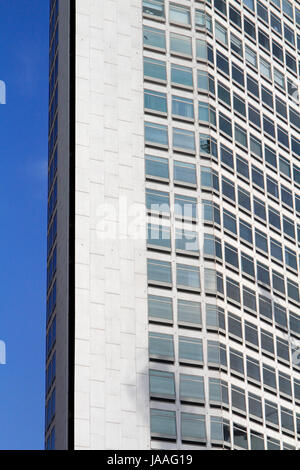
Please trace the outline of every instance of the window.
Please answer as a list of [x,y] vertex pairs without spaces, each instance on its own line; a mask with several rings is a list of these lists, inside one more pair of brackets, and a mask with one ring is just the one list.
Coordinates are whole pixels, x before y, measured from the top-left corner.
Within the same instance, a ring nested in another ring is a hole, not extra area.
[[250,194],[249,192],[244,190],[239,186],[238,187],[238,202],[239,206],[247,211],[251,211],[251,205]]
[[250,420],[252,416],[255,419],[263,420],[262,407],[262,402],[261,398],[249,392],[248,395],[248,405],[250,418]]
[[233,385],[231,387],[231,398],[233,413],[235,410],[239,413],[246,414],[246,409],[245,392],[240,388]]
[[278,408],[276,404],[268,401],[269,400],[265,400],[265,411],[266,423],[270,425],[274,425],[277,427],[279,423],[278,420]]
[[181,413],[181,437],[182,441],[206,442],[206,433],[205,416],[196,414],[186,413]]
[[217,258],[221,260],[222,260],[222,246],[219,238],[215,237],[214,235],[208,234],[204,234],[204,242],[203,249],[205,258],[206,257],[213,258]]
[[230,363],[231,373],[238,373],[238,375],[244,375],[244,369],[243,354],[231,348],[230,349]]
[[272,43],[272,49],[274,57],[276,57],[279,61],[283,63],[283,48],[277,43],[273,40]]
[[255,67],[256,69],[257,65],[257,56],[255,51],[254,51],[246,45],[245,46],[245,54],[246,62],[251,65]]
[[150,394],[151,398],[155,398],[175,400],[175,379],[174,374],[166,371],[150,370],[149,372],[150,390]]
[[145,78],[149,78],[164,82],[167,80],[166,71],[166,63],[159,60],[154,59],[146,57],[144,59],[144,74]]
[[263,379],[264,387],[269,388],[276,390],[276,376],[275,369],[269,366],[263,365]]
[[180,150],[178,149],[180,149],[193,153],[195,152],[195,139],[194,132],[189,131],[177,128],[173,128],[173,148]]
[[255,239],[256,249],[260,250],[266,253],[268,253],[268,241],[267,237],[264,233],[257,229],[255,229]]
[[174,361],[174,349],[173,336],[171,335],[157,333],[149,332],[149,351],[150,359],[156,359],[168,361]]
[[153,91],[154,90],[145,90],[144,93],[144,102],[145,110],[154,111],[155,111],[166,114],[167,112],[167,103],[166,94]]
[[242,156],[237,155],[236,158],[236,170],[239,175],[249,180],[249,166],[248,161],[241,157]]
[[235,202],[235,189],[234,185],[231,181],[224,177],[222,179],[222,192],[223,196],[225,196]]
[[246,358],[247,376],[248,381],[250,381],[250,382],[254,380],[255,383],[260,384],[261,379],[260,372],[260,368],[259,361],[256,360],[251,357],[247,356]]
[[223,280],[222,275],[217,272],[213,269],[205,269],[204,271],[205,293],[215,294],[219,293],[223,294]]
[[265,265],[260,264],[262,263],[257,262],[257,278],[258,282],[263,283],[264,285],[269,287],[270,285],[270,278],[269,269],[265,267]]
[[181,402],[189,402],[197,404],[204,404],[205,400],[204,387],[204,381],[203,377],[193,376],[195,375],[190,375],[180,374],[180,398]]
[[172,115],[191,120],[194,120],[194,106],[193,101],[189,99],[176,96],[172,96]]
[[149,211],[153,212],[151,211],[162,213],[169,213],[170,209],[169,199],[169,195],[168,193],[155,190],[152,190],[147,188],[146,191],[146,206],[148,210]]
[[240,28],[241,26],[241,14],[234,8],[230,5],[229,8],[229,15],[230,21],[234,23],[234,24]]
[[145,140],[146,144],[151,145],[166,147],[168,147],[168,131],[167,126],[151,123],[145,123]]
[[225,209],[223,209],[223,224],[224,230],[227,230],[235,235],[237,235],[237,224],[235,215]]
[[166,48],[165,32],[162,30],[157,29],[145,26],[144,25],[143,31],[144,45],[145,47],[158,49],[165,50]]
[[260,62],[259,60],[260,68],[260,72],[264,77],[269,79],[270,80],[272,79],[271,68],[271,67],[270,63],[269,63],[260,57]]
[[178,324],[187,326],[191,325],[192,326],[201,326],[202,322],[201,304],[197,302],[183,300],[179,299],[177,305],[177,310]]
[[233,426],[233,432],[234,446],[236,446],[238,448],[244,449],[248,449],[248,445],[247,432],[246,428],[243,427],[234,423]]
[[225,321],[224,310],[220,307],[215,306],[217,305],[206,304],[206,325],[207,329],[213,331],[217,331],[221,330],[225,331]]
[[250,36],[250,37],[256,41],[256,29],[254,23],[244,16],[244,30],[246,34]]
[[222,101],[230,107],[231,107],[231,101],[230,90],[219,82],[218,83],[218,99]]
[[216,341],[208,341],[207,344],[207,354],[208,366],[213,368],[217,367],[218,368],[222,367],[226,369],[227,367],[227,361],[226,346],[223,345]]
[[184,219],[182,220],[188,219],[192,219],[196,220],[197,218],[197,199],[182,195],[176,195],[175,193],[175,216]]
[[197,182],[196,171],[196,166],[193,164],[186,163],[179,161],[174,161],[174,182],[177,183],[187,184],[189,185],[196,186]]
[[171,249],[171,236],[170,229],[169,227],[165,227],[161,225],[148,224],[148,236],[147,240],[148,246],[153,247],[157,249],[161,248],[164,249]]
[[197,267],[189,266],[187,265],[177,264],[177,287],[180,288],[185,288],[195,290],[200,290],[200,277],[199,268]]
[[242,129],[239,125],[235,124],[235,142],[239,144],[246,148],[248,148],[247,139],[247,135],[246,131]]
[[154,260],[148,260],[148,282],[151,283],[166,285],[166,286],[171,285],[172,281],[171,267],[171,263],[162,261]]
[[251,431],[250,434],[251,446],[251,450],[264,450],[264,438],[262,434],[257,433],[253,431]]
[[148,310],[149,320],[165,322],[169,323],[169,322],[173,323],[173,314],[172,299],[167,297],[163,297],[151,295],[148,295]]
[[233,96],[233,106],[235,111],[241,115],[245,117],[246,116],[246,112],[245,101],[239,97],[239,96],[234,93]]
[[271,238],[270,240],[271,256],[281,262],[283,261],[282,250],[282,245],[275,240]]
[[225,16],[227,16],[226,2],[223,0],[214,0],[214,4],[215,8],[216,9],[220,12]]
[[269,51],[270,49],[270,42],[268,37],[264,32],[259,29],[258,30],[258,39],[259,43],[261,46]]
[[185,67],[175,64],[171,64],[171,81],[172,85],[193,88],[193,75],[192,70],[191,68]]
[[229,76],[229,64],[228,60],[224,55],[217,51],[217,66],[219,70],[228,76]]
[[143,13],[147,15],[160,18],[164,18],[165,17],[164,4],[164,0],[143,0]]
[[238,252],[238,250],[227,243],[225,243],[225,262],[231,266],[237,269],[239,269]]
[[215,108],[210,105],[207,103],[203,102],[199,102],[198,107],[199,121],[204,123],[208,123],[214,126],[216,126],[216,113]]
[[243,253],[241,253],[241,266],[242,274],[248,276],[249,276],[254,279],[255,275],[254,264],[253,259]]
[[224,405],[228,405],[229,401],[228,396],[228,387],[227,383],[218,379],[214,378],[209,378],[209,400],[210,404],[215,405],[220,405],[220,406]]
[[216,40],[218,40],[227,46],[228,44],[227,30],[223,27],[222,27],[220,23],[216,22],[215,23],[215,34]]
[[271,13],[271,25],[272,29],[280,35],[282,34],[282,28],[281,21],[272,11]]
[[245,310],[249,310],[256,313],[257,309],[256,299],[256,295],[254,291],[244,286],[243,287],[243,300],[244,308]]
[[251,244],[252,246],[253,240],[252,229],[250,225],[247,223],[241,220],[239,221],[240,237],[242,240],[243,241],[247,242],[247,244]]
[[164,438],[169,439],[176,440],[177,433],[176,428],[176,412],[163,410],[150,409],[150,420],[151,436],[155,438],[156,437]]
[[[248,74],[247,75],[247,91],[259,99],[259,89],[258,82]],[[251,106],[251,110],[254,110],[253,106],[252,108]],[[249,120],[250,118],[250,112],[249,114]],[[256,123],[255,119],[254,122],[255,123]],[[249,107],[250,109],[250,104]]]
[[244,88],[245,83],[244,82],[244,73],[239,67],[232,63],[232,80]]
[[272,305],[270,299],[266,298],[265,296],[259,295],[259,313],[261,317],[262,320],[267,320],[272,321]]
[[267,355],[271,355],[273,358],[274,352],[274,344],[273,335],[270,333],[262,329],[261,330],[261,345],[262,351],[266,353]]
[[294,423],[293,412],[287,408],[281,407],[281,425],[284,430],[294,434]]
[[202,154],[211,155],[217,159],[218,158],[217,147],[216,141],[208,135],[204,134],[200,134],[199,138],[200,142],[200,153]]
[[196,10],[195,11],[195,23],[196,29],[203,29],[203,28],[210,32],[212,32],[212,20],[211,15],[210,15],[204,11]]
[[232,169],[234,168],[233,157],[233,152],[225,146],[221,145],[221,162]]
[[251,323],[247,321],[245,321],[244,332],[245,330],[245,341],[252,347],[258,348],[258,331],[256,326]]
[[170,48],[171,54],[176,54],[188,56],[192,56],[192,43],[191,38],[181,35],[174,33],[170,33]]
[[203,365],[203,353],[202,340],[187,337],[179,336],[179,363],[188,363],[197,365]]
[[265,104],[273,110],[273,94],[263,86],[261,86],[261,95],[263,103]]
[[260,112],[258,111],[250,105],[248,105],[248,115],[249,121],[253,123],[254,125],[260,129],[261,127],[261,121]]
[[202,202],[203,212],[203,217],[204,223],[211,223],[215,224],[220,225],[220,213],[219,206],[211,201],[207,201],[203,200]]
[[244,5],[250,9],[250,10],[254,12],[255,11],[254,4],[254,0],[243,0]]
[[257,16],[262,20],[267,23],[268,23],[268,12],[267,8],[265,8],[262,4],[262,3],[257,0]]
[[180,24],[189,26],[191,23],[190,9],[178,5],[172,4],[170,4],[169,19],[171,24],[172,23],[178,23]]
[[213,416],[210,418],[211,426],[210,430],[211,434],[211,441],[214,443],[218,443],[223,444],[224,442],[230,444],[231,439],[230,434],[230,428],[229,421],[220,417],[213,417]]
[[235,315],[231,313],[228,313],[228,330],[230,337],[231,335],[234,337],[239,340],[242,340],[243,338],[241,322],[240,318]]
[[197,73],[198,81],[198,90],[201,91],[209,92],[213,94],[215,94],[215,84],[214,79],[211,75],[204,71],[199,71],[198,69]]
[[265,158],[266,164],[274,168],[275,169],[277,169],[277,161],[276,152],[266,145],[265,146]]

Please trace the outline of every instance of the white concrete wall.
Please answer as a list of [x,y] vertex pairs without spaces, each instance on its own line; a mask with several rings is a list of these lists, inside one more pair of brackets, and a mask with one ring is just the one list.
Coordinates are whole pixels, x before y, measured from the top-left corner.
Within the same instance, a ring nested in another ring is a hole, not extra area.
[[76,288],[75,391],[75,449],[150,449],[150,439],[148,381],[148,352],[146,246],[145,240],[135,240],[103,239],[101,232],[101,206],[108,203],[117,210],[112,218],[117,224],[119,198],[127,198],[128,204],[143,204],[145,199],[143,102],[142,15],[140,0],[77,0],[76,74]]

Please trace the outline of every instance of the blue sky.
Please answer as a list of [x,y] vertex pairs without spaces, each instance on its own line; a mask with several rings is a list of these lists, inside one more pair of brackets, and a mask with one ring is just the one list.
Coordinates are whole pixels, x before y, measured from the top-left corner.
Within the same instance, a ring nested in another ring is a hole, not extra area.
[[0,366],[0,449],[43,449],[44,407],[45,317],[46,254],[47,147],[48,53],[48,0],[0,0],[0,80],[5,81],[7,89],[7,105],[0,105],[0,209],[1,213],[0,234],[0,339],[6,342],[7,352],[7,364]]

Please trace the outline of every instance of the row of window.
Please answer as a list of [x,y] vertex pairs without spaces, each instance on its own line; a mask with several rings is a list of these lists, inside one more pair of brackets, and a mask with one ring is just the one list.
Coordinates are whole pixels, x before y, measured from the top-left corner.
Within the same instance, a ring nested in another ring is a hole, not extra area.
[[[206,330],[223,334],[227,331],[231,337],[247,344],[257,350],[260,346],[262,353],[273,357],[274,353],[274,344],[273,335],[261,328],[261,334],[259,335],[257,326],[250,322],[245,320],[244,328],[242,328],[242,320],[230,312],[225,320],[224,309],[212,304],[206,304],[205,311]],[[278,303],[274,302],[260,294],[257,309],[256,292],[247,287],[242,286],[242,299],[245,312],[255,316],[258,311],[260,320],[269,324],[273,325],[280,330],[296,338],[300,338],[300,316],[296,313],[292,311],[287,312],[286,308]],[[173,326],[174,322],[174,312],[172,299],[169,297],[148,294],[148,309],[149,321],[155,323],[160,323]],[[189,300],[177,299],[177,322],[178,326],[189,327],[195,329],[202,329],[202,318],[201,303]],[[228,291],[230,292],[232,281],[229,277],[228,282]]]
[[[206,420],[206,416],[192,413],[180,413],[180,434],[177,433],[176,412],[174,411],[155,409],[151,408],[151,437],[155,439],[164,439],[172,441],[176,441],[179,436],[182,442],[206,445],[207,441]],[[210,441],[212,445],[218,445],[232,447],[237,449],[266,450],[280,450],[280,441],[269,437],[265,439],[263,435],[253,431],[234,423],[231,432],[229,420],[215,416],[210,416]],[[293,449],[293,447],[283,443],[283,449]]]
[[[292,2],[288,0],[270,0],[270,3],[277,8],[283,12],[284,16],[296,25],[300,26],[300,10],[295,7],[295,13],[294,10],[294,6]],[[257,18],[268,24],[269,24],[269,10],[261,1],[257,0],[243,0],[243,4],[253,12],[257,11],[256,12]],[[224,0],[216,0],[217,2],[220,1],[224,4]]]
[[[220,155],[221,163],[228,171],[232,172],[236,171],[237,176],[250,185],[250,178],[253,187],[278,204],[281,202],[282,206],[291,211],[295,210],[300,215],[300,196],[283,184],[279,184],[274,178],[265,173],[254,164],[250,164],[244,158],[237,154],[234,162],[233,152],[222,145]],[[173,160],[173,181],[175,186],[182,186],[197,190],[198,188],[198,180],[195,164],[183,162],[179,160]],[[155,181],[162,183],[170,183],[169,159],[147,155],[145,157],[145,164],[146,178]],[[207,191],[219,195],[220,191],[220,186],[218,173],[210,167],[201,166],[200,171],[200,187],[202,192]],[[280,156],[279,158],[280,172],[284,171],[289,172],[290,167],[289,163],[284,157]],[[294,177],[294,182],[297,186],[300,173],[298,171],[298,166],[293,165]],[[250,193],[245,189],[238,186],[238,192],[242,190],[250,201]],[[224,177],[222,180],[222,187],[226,187],[228,178]],[[238,204],[243,206],[242,197],[238,197]],[[257,196],[253,196],[253,201],[258,201]],[[256,215],[261,218],[261,216],[258,212]],[[267,219],[263,217],[264,222]]]
[[[256,314],[257,310],[257,304],[256,293],[250,288],[243,286],[241,295],[241,284],[228,276],[225,278],[226,296],[227,302],[240,308],[243,300],[243,305],[245,310],[250,312]],[[148,285],[172,289],[172,273],[171,262],[164,261],[160,260],[148,259]],[[177,263],[176,266],[176,288],[183,291],[196,292],[201,292],[200,275],[200,267]],[[261,318],[269,323],[275,322],[275,326],[287,329],[287,318],[286,309],[278,304],[274,303],[274,319],[273,314],[272,301],[260,293],[259,298],[259,313]],[[204,291],[206,295],[213,295],[224,299],[224,286],[223,275],[214,269],[204,268]],[[286,281],[288,300],[297,303],[299,302],[299,285],[288,279],[283,279],[284,284]],[[290,313],[289,320],[290,324],[290,328],[297,337],[299,334],[299,317],[295,314]],[[265,266],[258,263],[258,276],[264,276],[265,272],[263,270]]]
[[[248,144],[248,132],[236,122],[232,127],[232,122],[224,115],[220,111],[219,116],[219,128],[222,133],[231,143],[234,135],[234,142],[237,147],[241,147],[246,152],[250,151],[256,158],[263,159],[263,148],[261,140],[257,140],[254,136],[250,135]],[[169,149],[169,130],[167,125],[150,122],[145,122],[145,143],[149,146],[165,149]],[[196,155],[195,135],[195,131],[172,127],[172,137],[173,151],[177,151],[192,155]],[[278,143],[284,147],[285,151],[288,151],[291,144],[293,154],[300,156],[300,141],[292,136],[289,143],[289,137],[283,128],[277,125],[277,137]],[[200,155],[214,155],[217,159],[217,147],[215,139],[206,134],[200,133],[199,136]]]
[[[247,393],[244,389],[232,384],[230,385],[222,379],[208,377],[208,389],[209,395],[206,399],[205,392],[205,381],[204,377],[196,375],[179,374],[179,399],[182,404],[198,406],[204,406],[206,402],[212,407],[219,407],[226,409],[260,423],[270,427],[280,430],[294,433],[294,420],[293,411],[282,406],[280,408],[280,414],[278,404],[267,399],[263,400],[262,397],[250,392]],[[156,400],[161,400],[175,402],[176,397],[175,374],[172,372],[150,369],[149,376],[150,398]],[[291,395],[290,382],[286,387],[285,380],[289,377],[284,374],[279,377],[281,386],[289,391]],[[300,414],[296,414],[296,424],[297,434],[300,434]],[[299,394],[299,381],[296,385]],[[281,419],[281,423],[279,423],[279,415]]]
[[[174,336],[170,334],[149,332],[149,356],[151,361],[173,363],[178,361],[179,365],[197,367],[203,368],[204,364],[211,370],[217,369],[227,373],[243,382],[246,380],[250,384],[276,395],[277,394],[291,402],[293,398],[291,379],[290,375],[250,356],[246,355],[230,346],[228,347],[221,342],[208,339],[206,343],[207,351],[203,347],[203,339],[178,335],[178,360],[176,357],[174,345]],[[276,350],[278,361],[289,368],[290,366],[290,349],[288,341],[276,337]],[[299,397],[295,397],[295,401],[299,402]],[[299,382],[294,382],[298,386]]]
[[[286,216],[280,213],[271,206],[266,207],[265,202],[254,196],[252,197],[254,218],[261,222],[266,227],[267,221],[271,229],[284,235],[284,237],[291,241],[295,241],[296,237],[295,225],[293,220]],[[239,186],[236,189],[234,183],[226,177],[222,177],[222,198],[235,206],[237,202],[240,209],[252,218],[251,206],[252,207],[250,193]],[[200,207],[197,198],[175,193],[174,198],[174,217],[186,221],[198,221],[198,214]],[[146,189],[146,209],[152,214],[161,214],[167,216],[172,214],[170,202],[170,196],[168,192],[151,189]],[[202,222],[212,222],[220,226],[220,212],[219,207],[215,202],[213,214],[211,214],[209,207],[209,202],[202,200]],[[249,230],[244,230],[241,237],[243,241],[252,246],[253,242],[253,235],[252,226]],[[235,217],[232,213],[232,224],[227,218],[228,226],[226,229],[237,235],[236,224],[234,221]],[[246,221],[243,228],[250,227]],[[211,216],[214,217],[212,221]],[[268,252],[268,250],[263,251]]]
[[[220,238],[210,234],[204,234],[203,239],[203,258],[210,260],[214,260],[220,264],[224,260],[228,268],[238,272],[240,269],[242,274],[255,283],[255,277],[258,282],[262,282],[260,268],[261,265],[266,266],[261,261],[257,261],[257,278],[255,272],[255,263],[253,257],[239,250],[227,242],[222,242]],[[287,269],[292,270],[294,274],[298,275],[298,267],[297,256],[295,251],[285,247],[284,252],[285,264],[283,260],[283,246],[276,240],[270,237],[270,243],[264,232],[254,229],[254,235],[256,251],[264,256],[269,256],[269,247],[272,261],[276,261],[281,268],[284,263]],[[191,254],[197,257],[201,256],[200,255],[198,233],[192,230],[176,228],[175,233],[175,249],[177,254]],[[148,232],[147,241],[148,247],[170,252],[172,248],[172,240],[170,227],[153,224],[148,224]],[[282,274],[272,270],[273,286],[279,295],[285,295],[284,283]],[[233,223],[234,219],[228,211],[224,210],[223,214],[225,221],[225,228],[227,223]],[[267,266],[265,269],[269,272],[269,268]],[[265,287],[269,287],[269,281]]]
[[[237,58],[243,62],[245,61],[245,65],[253,68],[254,72],[258,70],[263,78],[273,82],[278,85],[281,89],[285,89],[285,84],[284,73],[279,70],[275,67],[271,63],[261,56],[257,57],[257,52],[247,45],[243,45],[242,41],[235,36],[231,34],[231,48]],[[219,71],[229,77],[229,59],[223,53],[216,49],[216,59],[215,57],[214,48],[210,45],[208,41],[201,39],[196,39],[195,56],[199,62],[207,62],[212,66],[216,65]],[[193,55],[193,41],[191,37],[185,36],[171,32],[170,35],[170,51],[171,55],[178,56],[187,59],[192,59]],[[154,51],[164,53],[166,52],[166,46],[165,31],[151,27],[144,26],[144,48]],[[277,61],[278,65],[283,67],[285,62],[286,67],[291,73],[297,76],[297,62],[289,52],[285,51],[284,57],[285,61],[281,61]],[[298,92],[298,86],[296,78],[292,82],[295,89],[293,99],[298,102],[298,97],[296,91]],[[227,31],[224,29],[223,43],[225,47],[228,42],[227,35]]]

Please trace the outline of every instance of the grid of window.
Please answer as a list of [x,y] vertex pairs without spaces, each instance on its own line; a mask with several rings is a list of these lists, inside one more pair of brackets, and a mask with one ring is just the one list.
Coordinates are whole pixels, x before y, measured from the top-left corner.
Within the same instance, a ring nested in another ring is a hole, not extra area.
[[[193,444],[258,450],[296,448],[299,417],[299,369],[293,349],[300,336],[299,293],[300,200],[299,89],[299,9],[289,0],[266,2],[243,0],[239,6],[234,1],[215,0],[190,4],[176,0],[143,0],[146,206],[151,219],[148,225],[148,293],[150,366],[151,438]],[[215,406],[222,410],[222,416],[214,416]]]

